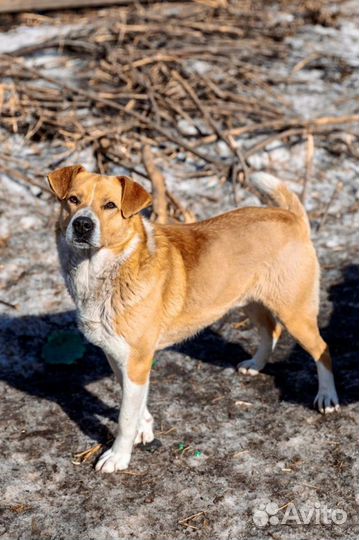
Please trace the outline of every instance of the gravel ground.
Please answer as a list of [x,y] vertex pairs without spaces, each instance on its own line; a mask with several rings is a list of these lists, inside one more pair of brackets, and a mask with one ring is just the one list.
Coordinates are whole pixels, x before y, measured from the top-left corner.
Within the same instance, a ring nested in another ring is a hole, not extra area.
[[[55,202],[1,174],[0,197],[0,233],[1,255],[0,278],[1,340],[0,345],[2,458],[1,462],[2,506],[0,538],[8,540],[117,539],[159,540],[180,539],[300,539],[357,538],[359,493],[358,426],[358,213],[359,199],[357,158],[346,150],[346,139],[356,136],[344,130],[336,134],[339,149],[335,155],[322,145],[315,150],[313,179],[309,186],[307,206],[322,267],[320,326],[333,354],[338,391],[342,405],[340,413],[324,417],[311,408],[317,385],[314,362],[287,336],[282,337],[272,362],[257,378],[239,376],[232,367],[249,356],[257,337],[240,312],[234,312],[184,345],[158,353],[152,377],[149,407],[155,419],[156,443],[147,448],[136,448],[128,471],[111,475],[96,475],[92,463],[75,465],[72,455],[99,442],[107,444],[115,431],[120,392],[101,351],[87,343],[84,357],[74,365],[52,366],[43,362],[42,348],[53,331],[76,329],[73,307],[59,273],[53,233],[56,216]],[[356,72],[339,82],[326,74],[326,65],[302,70],[286,94],[301,112],[323,114],[349,114],[354,110],[351,98],[358,78]],[[287,40],[292,50],[293,65],[313,50],[332,51],[357,67],[358,40],[350,17],[354,3],[343,3],[343,17],[335,28],[309,25]],[[172,169],[164,170],[171,189],[201,218],[233,208],[232,187],[213,178],[176,182],[176,171],[186,163],[175,163]],[[304,173],[305,144],[290,146],[277,143],[253,158],[251,168],[270,170],[285,179],[295,190]],[[2,144],[26,155],[27,142],[17,135]],[[260,204],[252,195],[240,189],[243,205]],[[94,157],[88,152],[76,157],[90,168]]]

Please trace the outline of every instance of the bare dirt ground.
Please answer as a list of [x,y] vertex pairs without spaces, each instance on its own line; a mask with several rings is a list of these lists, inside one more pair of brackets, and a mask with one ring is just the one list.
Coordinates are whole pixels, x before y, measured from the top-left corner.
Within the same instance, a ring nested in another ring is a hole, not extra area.
[[[322,268],[320,327],[332,350],[341,411],[324,418],[312,408],[317,382],[314,363],[287,335],[282,338],[270,364],[256,378],[240,376],[233,366],[250,356],[256,342],[255,333],[239,311],[232,313],[191,341],[158,354],[151,381],[149,407],[154,417],[157,442],[148,448],[135,448],[129,470],[112,475],[96,475],[92,463],[77,464],[72,455],[99,442],[106,444],[115,432],[120,393],[102,352],[87,343],[84,357],[73,365],[46,365],[41,352],[49,336],[56,331],[76,329],[74,308],[66,292],[59,272],[53,233],[57,204],[43,188],[46,169],[53,162],[52,147],[45,139],[34,139],[4,121],[0,127],[2,153],[24,172],[23,160],[30,162],[29,179],[36,168],[41,188],[28,184],[0,165],[0,242],[1,407],[0,424],[2,433],[0,475],[2,488],[0,538],[5,540],[120,539],[156,540],[183,539],[233,540],[246,539],[353,539],[358,537],[359,470],[358,451],[358,190],[357,129],[351,125],[340,126],[316,141],[306,203]],[[354,22],[355,2],[327,2],[326,12],[313,13],[281,40],[288,56],[270,59],[271,71],[282,74],[281,92],[302,118],[353,114],[355,89],[358,85],[358,37]],[[200,219],[234,207],[233,186],[212,174],[190,177],[195,168],[188,153],[181,150],[172,158],[157,156],[169,188]],[[275,140],[247,160],[252,169],[274,171],[299,193],[302,189],[307,155],[306,138]],[[3,54],[44,35],[57,36],[69,25],[82,24],[83,11],[42,16],[9,17],[1,23],[0,47]],[[269,2],[258,20],[271,17],[281,25],[295,22],[294,2]],[[55,55],[47,50],[31,54],[32,65],[54,64],[67,53],[74,78],[80,57],[62,50]],[[93,169],[98,166],[97,149],[90,144],[78,148],[62,164],[81,162]],[[86,13],[86,17],[123,18],[123,8]],[[246,189],[239,187],[236,197],[241,205],[260,204]],[[346,512],[346,520],[332,519],[333,513],[324,518],[325,510]],[[314,53],[313,58],[287,80],[294,67]],[[243,142],[243,148],[260,140],[255,133]],[[306,525],[299,512],[316,511]],[[108,170],[123,171],[123,167],[108,163]],[[214,151],[226,154],[220,142]],[[346,64],[345,77],[337,67]],[[180,172],[187,172],[187,178],[179,180]]]

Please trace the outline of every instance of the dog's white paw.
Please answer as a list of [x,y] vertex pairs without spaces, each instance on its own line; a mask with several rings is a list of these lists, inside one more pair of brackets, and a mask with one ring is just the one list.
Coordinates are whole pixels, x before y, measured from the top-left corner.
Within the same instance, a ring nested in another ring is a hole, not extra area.
[[239,363],[237,367],[240,373],[253,376],[257,375],[264,366],[259,366],[254,358],[253,358],[246,360]]
[[102,454],[97,462],[95,469],[99,472],[110,473],[121,470],[127,469],[130,461],[130,454],[126,454],[116,453],[111,448]]
[[153,425],[153,420],[152,418],[149,420],[142,420],[136,436],[134,444],[136,445],[141,443],[143,444],[147,444],[153,441],[154,440]]
[[335,388],[327,390],[319,390],[319,391],[314,401],[314,406],[316,406],[321,414],[326,414],[331,413],[339,410],[340,407],[338,397]]

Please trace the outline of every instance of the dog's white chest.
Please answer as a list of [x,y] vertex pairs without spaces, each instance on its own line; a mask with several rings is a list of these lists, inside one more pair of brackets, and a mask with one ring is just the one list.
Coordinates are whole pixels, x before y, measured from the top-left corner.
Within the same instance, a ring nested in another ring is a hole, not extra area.
[[62,236],[58,239],[58,249],[61,266],[67,287],[77,307],[78,325],[80,329],[91,343],[102,348],[108,357],[114,358],[119,365],[126,365],[129,357],[129,346],[124,338],[116,333],[115,320],[112,303],[115,281],[121,261],[117,259],[111,251],[103,248],[91,256],[87,254],[71,250]]
[[80,329],[91,343],[102,348],[106,354],[116,357],[125,358],[127,350],[125,340],[116,334],[112,304],[114,257],[108,250],[103,249],[89,258],[84,258],[68,266],[65,270],[65,276],[67,287],[77,306],[78,324]]

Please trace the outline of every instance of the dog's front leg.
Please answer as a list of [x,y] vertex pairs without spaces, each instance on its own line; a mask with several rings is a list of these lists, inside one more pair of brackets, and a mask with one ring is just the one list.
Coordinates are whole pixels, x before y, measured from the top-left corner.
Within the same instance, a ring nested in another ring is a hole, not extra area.
[[[104,453],[99,459],[96,465],[96,470],[109,473],[119,470],[123,470],[127,468],[129,464],[132,450],[139,427],[145,411],[149,384],[149,373],[152,362],[146,362],[135,359],[131,354],[130,365],[125,365],[117,362],[113,357],[109,358],[109,362],[116,376],[122,382],[122,399],[119,420],[118,433],[111,448]],[[140,367],[136,371],[134,376],[130,369],[131,365],[140,362]]]
[[[145,403],[141,417],[140,417],[137,431],[134,443],[135,445],[140,443],[147,444],[153,441],[154,437],[153,428],[153,418],[148,409]],[[122,373],[118,363],[111,355],[107,354],[107,359],[114,373],[116,378],[120,384],[122,389],[123,387]]]

